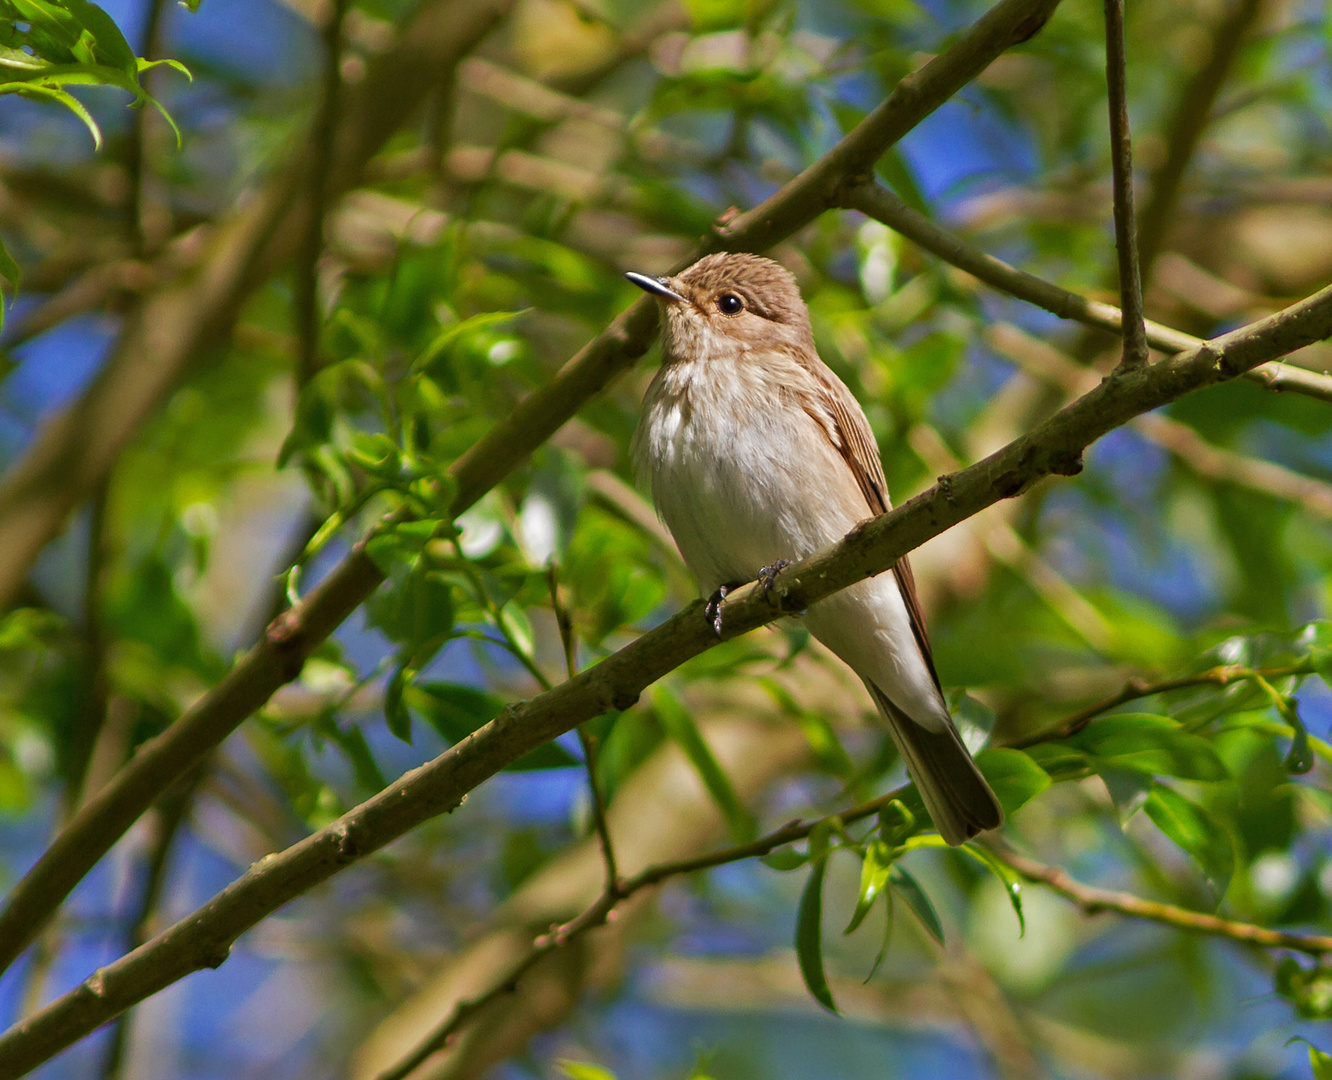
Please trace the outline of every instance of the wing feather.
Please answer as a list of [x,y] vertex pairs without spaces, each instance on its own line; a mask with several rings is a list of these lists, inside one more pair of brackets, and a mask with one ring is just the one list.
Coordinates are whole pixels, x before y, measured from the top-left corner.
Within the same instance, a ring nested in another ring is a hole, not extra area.
[[[873,516],[878,516],[891,509],[886,480],[876,441],[862,410],[848,389],[831,372],[825,369],[813,371],[816,396],[805,401],[805,408],[819,424],[851,470]],[[914,637],[936,685],[940,686],[924,617],[908,558],[904,555],[892,568],[908,612]]]

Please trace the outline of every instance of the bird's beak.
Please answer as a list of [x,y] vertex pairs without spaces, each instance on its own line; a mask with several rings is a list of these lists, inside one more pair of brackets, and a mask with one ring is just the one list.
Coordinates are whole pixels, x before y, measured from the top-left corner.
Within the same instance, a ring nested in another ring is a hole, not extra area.
[[631,282],[650,294],[669,301],[684,302],[685,298],[670,288],[667,283],[669,279],[665,277],[654,278],[649,276],[633,272],[627,272],[624,276]]

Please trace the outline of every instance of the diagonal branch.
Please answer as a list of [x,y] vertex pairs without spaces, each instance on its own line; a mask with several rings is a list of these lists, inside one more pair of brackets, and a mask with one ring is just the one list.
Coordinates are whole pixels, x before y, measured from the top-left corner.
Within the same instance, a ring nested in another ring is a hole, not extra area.
[[[0,972],[12,963],[78,882],[176,777],[193,766],[284,684],[297,677],[306,657],[385,580],[366,552],[362,540],[298,606],[280,616],[230,673],[161,735],[142,746],[132,761],[61,833],[53,845],[14,889],[0,915]],[[946,50],[900,83],[893,94],[825,156],[757,207],[718,230],[702,249],[762,250],[838,204],[841,187],[849,177],[865,172],[880,155],[1011,46],[1038,31],[1060,0],[1002,0]],[[655,303],[644,297],[619,316],[557,373],[550,383],[518,404],[512,413],[454,463],[450,473],[458,486],[451,513],[459,514],[500,481],[612,379],[646,351],[656,330]],[[0,487],[0,596],[5,582],[5,488]]]
[[[607,710],[628,708],[650,684],[718,641],[697,602],[576,677],[527,701],[508,706],[498,717],[432,761],[406,774],[375,796],[286,851],[268,856],[208,903],[143,946],[93,974],[85,982],[0,1037],[0,1080],[19,1076],[131,1006],[194,971],[225,963],[234,940],[278,908],[432,817],[456,809],[470,791],[523,754]],[[1283,311],[1157,364],[1118,372],[1033,430],[979,463],[941,479],[933,488],[882,516],[860,524],[839,543],[782,571],[768,590],[752,582],[730,593],[723,603],[725,638],[737,636],[791,612],[802,610],[848,585],[885,571],[915,547],[1002,499],[1014,497],[1047,476],[1077,474],[1086,447],[1133,417],[1195,391],[1236,377],[1247,369],[1332,334],[1332,286]]]
[[[841,205],[854,209],[886,225],[944,261],[968,273],[987,284],[1063,318],[1118,334],[1121,330],[1122,314],[1115,306],[1088,299],[1011,266],[960,239],[908,205],[894,193],[868,179],[843,190]],[[1332,403],[1332,377],[1277,363],[1270,363],[1245,371],[1242,377],[1276,391],[1295,392]],[[1203,340],[1148,320],[1145,325],[1148,344],[1162,352],[1176,353],[1200,347]]]
[[1285,932],[1193,911],[1170,904],[1147,900],[1131,894],[1086,885],[1075,880],[1062,869],[1026,857],[1001,844],[988,844],[996,856],[1030,881],[1041,883],[1070,900],[1088,916],[1109,910],[1134,918],[1155,922],[1190,933],[1221,937],[1244,944],[1291,950],[1318,957],[1332,952],[1332,937]]

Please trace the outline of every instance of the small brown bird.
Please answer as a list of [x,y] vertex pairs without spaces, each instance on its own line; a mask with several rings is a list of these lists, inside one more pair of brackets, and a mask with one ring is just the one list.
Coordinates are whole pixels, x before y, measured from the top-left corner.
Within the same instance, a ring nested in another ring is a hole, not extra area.
[[[886,481],[872,431],[856,399],[817,354],[806,306],[792,275],[773,261],[752,254],[709,254],[675,277],[625,276],[661,301],[663,362],[646,396],[634,448],[635,461],[649,482],[656,506],[705,596],[712,594],[711,617],[727,588],[758,577],[770,580],[777,568],[835,543],[859,521],[890,510]],[[950,845],[1002,824],[1002,808],[967,752],[945,704],[908,561],[903,557],[890,572],[865,580],[810,607],[804,619],[810,631],[861,676],[884,719],[935,824]]]

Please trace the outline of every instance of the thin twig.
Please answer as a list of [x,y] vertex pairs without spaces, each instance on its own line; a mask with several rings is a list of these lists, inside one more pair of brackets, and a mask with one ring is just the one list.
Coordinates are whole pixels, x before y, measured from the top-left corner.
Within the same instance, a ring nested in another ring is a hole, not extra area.
[[332,167],[340,101],[343,30],[349,0],[334,0],[323,34],[325,53],[321,98],[312,130],[312,149],[308,177],[309,215],[297,255],[293,307],[299,346],[296,375],[297,387],[304,387],[320,368],[320,318],[318,293],[319,261],[324,249],[324,230],[328,207],[329,175]]
[[[596,737],[588,729],[586,724],[578,724],[577,731],[584,757],[595,826],[599,838],[606,874],[606,894],[618,897],[621,885],[606,813],[606,807],[597,776],[598,744]],[[576,644],[571,616],[567,607],[560,598],[557,567],[553,560],[546,569],[552,604],[563,648],[569,680],[577,678]]]
[[[135,252],[141,257],[151,253],[160,237],[149,233],[148,180],[148,162],[147,158],[149,125],[160,119],[152,108],[141,108],[135,111],[129,134],[126,169],[129,181],[126,203],[127,226]],[[142,58],[153,61],[159,56],[163,17],[166,6],[165,0],[149,0],[145,15],[142,45]],[[150,69],[143,73],[142,80],[148,84],[154,79],[154,72]]]
[[1065,739],[1081,731],[1098,716],[1131,701],[1177,690],[1207,686],[1225,687],[1239,681],[1267,680],[1301,676],[1314,673],[1313,661],[1306,659],[1289,665],[1262,669],[1255,669],[1241,665],[1220,665],[1196,674],[1155,682],[1148,682],[1139,678],[1130,678],[1119,692],[1074,713],[1053,724],[1005,744],[1016,749],[1024,749],[1037,744]]
[[1138,255],[1133,192],[1132,155],[1125,78],[1124,0],[1104,0],[1106,35],[1106,68],[1109,110],[1115,232],[1119,272],[1124,345],[1120,367],[1126,369],[1145,364],[1149,357],[1145,330],[1141,274]]
[[[847,186],[841,191],[839,205],[858,211],[886,225],[945,262],[960,269],[991,286],[1058,316],[1117,334],[1122,332],[1122,314],[1112,305],[1088,299],[1014,267],[969,244],[909,206],[894,193],[872,181],[862,181]],[[1295,392],[1332,403],[1332,377],[1279,363],[1267,363],[1245,372],[1242,377],[1275,391]],[[1165,353],[1177,353],[1200,347],[1204,340],[1149,320],[1145,325],[1149,345]]]
[[991,842],[986,845],[1000,859],[1030,881],[1041,883],[1073,902],[1088,916],[1109,910],[1130,917],[1158,923],[1190,933],[1220,937],[1245,944],[1296,951],[1317,957],[1332,952],[1332,937],[1319,935],[1303,935],[1280,931],[1197,912],[1169,904],[1146,900],[1128,893],[1103,889],[1079,883],[1059,867],[1044,864],[1020,854],[1003,844]]

